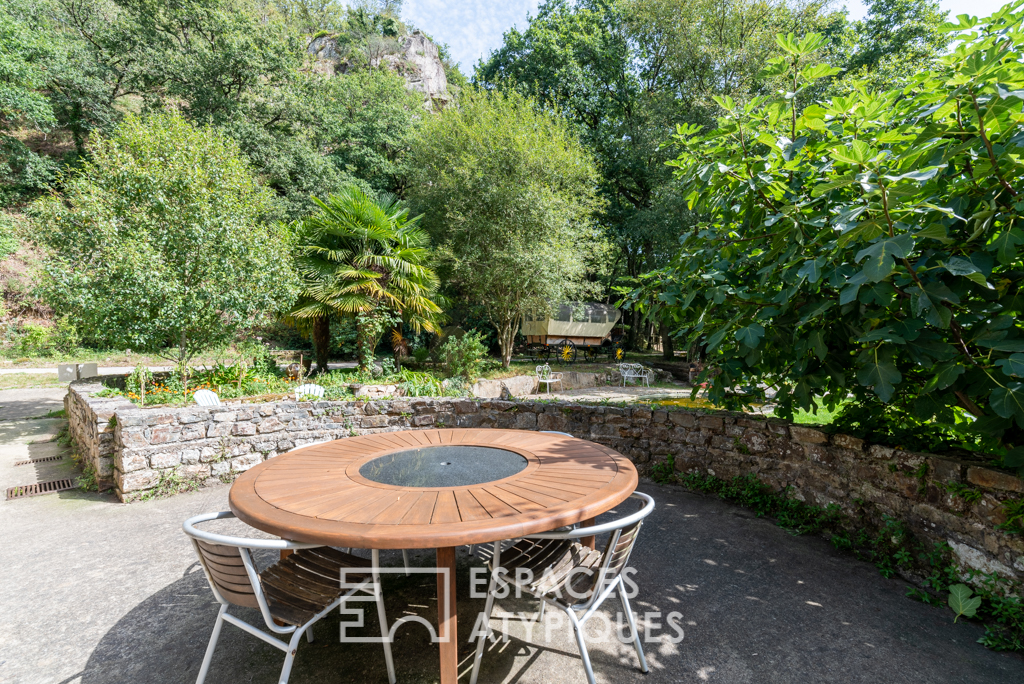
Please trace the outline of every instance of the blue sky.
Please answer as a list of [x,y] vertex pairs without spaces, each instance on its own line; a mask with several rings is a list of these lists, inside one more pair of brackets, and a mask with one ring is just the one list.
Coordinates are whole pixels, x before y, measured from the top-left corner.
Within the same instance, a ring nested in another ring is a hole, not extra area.
[[[402,15],[437,40],[450,46],[453,55],[467,75],[471,75],[473,67],[477,60],[500,46],[504,32],[515,25],[522,29],[527,25],[527,15],[535,13],[540,0],[405,0]],[[940,0],[941,7],[950,11],[952,16],[964,13],[987,16],[1004,4],[1003,0]],[[845,5],[851,18],[860,18],[864,13],[864,5],[858,0],[839,0],[835,5]]]

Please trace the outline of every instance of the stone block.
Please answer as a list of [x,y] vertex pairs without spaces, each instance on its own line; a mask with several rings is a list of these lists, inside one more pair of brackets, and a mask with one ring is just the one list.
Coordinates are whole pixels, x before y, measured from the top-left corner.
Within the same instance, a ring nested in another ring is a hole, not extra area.
[[696,417],[691,413],[683,411],[673,411],[668,413],[668,418],[671,423],[678,426],[688,428],[692,428],[696,426]]
[[209,425],[207,429],[207,437],[211,438],[228,436],[232,433],[233,423],[216,423],[216,422]]
[[237,414],[235,411],[224,411],[222,412],[218,412],[213,414],[213,420],[218,423],[226,423],[235,422]]
[[[386,427],[388,424],[388,417],[384,415],[373,415],[369,416],[366,416],[359,420],[360,427],[365,428],[377,428]],[[417,416],[417,419],[426,418],[433,420],[433,416]]]
[[179,439],[181,441],[190,441],[206,438],[206,426],[200,423],[191,425],[181,428]]
[[220,456],[221,452],[213,447],[203,447],[200,451],[200,461],[206,463],[215,460]]
[[697,419],[697,423],[701,429],[721,431],[724,427],[723,418],[719,416],[701,416]]
[[266,418],[257,424],[258,433],[271,433],[278,432],[285,429],[286,425],[277,418],[273,416]]
[[178,441],[180,434],[180,428],[167,425],[162,425],[153,428],[149,436],[149,443],[152,445],[164,444]]
[[824,433],[820,431],[794,425],[789,428],[790,435],[793,440],[807,444],[826,444],[828,441],[828,436]]
[[242,472],[260,463],[263,459],[261,454],[249,454],[237,457],[230,460],[231,468],[232,472]]
[[78,369],[77,364],[58,364],[58,381],[62,383],[66,382],[70,383],[79,379],[78,374]]
[[658,410],[652,412],[651,422],[657,424],[666,423],[668,420],[668,412],[664,410]]
[[221,461],[210,464],[211,477],[218,477],[229,474],[231,471],[231,465],[230,461]]
[[962,482],[961,464],[954,460],[932,456],[927,459],[929,466],[929,474],[936,480],[940,482]]
[[146,426],[163,425],[167,425],[173,423],[175,420],[175,415],[171,413],[152,410],[152,412],[147,411],[144,415],[144,422]]
[[211,468],[209,465],[195,464],[192,464],[181,467],[177,472],[178,474],[185,478],[192,480],[204,480],[211,476]]
[[188,465],[193,465],[200,462],[200,450],[196,449],[188,449],[181,452],[181,463]]
[[514,427],[517,429],[524,429],[531,430],[536,429],[538,421],[537,415],[531,412],[521,412],[516,415]]
[[115,480],[117,487],[122,493],[126,493],[148,489],[154,487],[159,481],[160,477],[159,472],[149,469],[124,473],[118,470],[115,475]]
[[858,451],[863,450],[864,444],[864,440],[847,435],[841,434],[832,435],[832,444],[838,447]]
[[1024,492],[1024,482],[1019,478],[1014,475],[986,468],[978,467],[969,467],[967,470],[967,478],[968,482],[985,488],[1016,492]]
[[208,410],[202,409],[192,409],[188,410],[182,411],[178,414],[178,423],[184,425],[204,422],[210,418],[210,414]]
[[256,434],[257,430],[256,424],[251,422],[238,422],[233,425],[231,432],[232,435],[237,436],[251,436]]
[[150,463],[152,468],[157,469],[164,469],[174,467],[181,463],[181,456],[179,452],[163,452],[150,455]]

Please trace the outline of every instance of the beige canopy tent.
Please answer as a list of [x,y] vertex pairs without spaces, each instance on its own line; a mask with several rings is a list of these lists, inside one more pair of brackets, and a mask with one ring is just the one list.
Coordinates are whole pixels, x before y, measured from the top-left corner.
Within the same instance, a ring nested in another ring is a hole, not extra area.
[[614,348],[610,333],[621,318],[621,312],[613,306],[590,302],[571,302],[540,310],[527,312],[523,317],[520,333],[526,338],[527,346],[524,352],[534,357],[549,358],[553,355],[568,363],[576,360],[577,348],[582,348],[588,357],[596,356],[598,352],[607,349],[613,354]]

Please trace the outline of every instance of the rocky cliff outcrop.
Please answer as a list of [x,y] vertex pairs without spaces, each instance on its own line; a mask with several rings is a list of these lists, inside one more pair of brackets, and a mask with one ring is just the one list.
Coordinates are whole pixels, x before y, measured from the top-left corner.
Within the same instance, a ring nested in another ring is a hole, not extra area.
[[450,100],[445,69],[436,46],[421,32],[417,31],[409,35],[395,38],[370,37],[361,47],[340,47],[337,38],[332,36],[322,36],[311,41],[307,51],[315,57],[315,69],[321,73],[344,74],[360,62],[374,68],[384,65],[405,78],[408,88],[423,95],[425,109],[442,109]]

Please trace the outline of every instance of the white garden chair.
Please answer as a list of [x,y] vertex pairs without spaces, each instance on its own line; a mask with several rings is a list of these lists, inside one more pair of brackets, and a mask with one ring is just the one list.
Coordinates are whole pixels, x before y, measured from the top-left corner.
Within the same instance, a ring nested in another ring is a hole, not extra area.
[[623,363],[619,365],[619,370],[623,380],[623,386],[625,386],[627,379],[643,382],[644,385],[649,386],[654,376],[654,371],[640,364],[634,363]]
[[[512,585],[542,601],[542,608],[549,604],[564,611],[572,623],[589,684],[596,684],[585,641],[584,627],[586,622],[616,589],[629,625],[642,672],[647,673],[648,668],[622,576],[643,520],[654,510],[655,502],[648,494],[634,492],[631,497],[645,502],[640,510],[626,517],[598,525],[531,535],[522,539],[510,548],[502,552],[501,541],[495,543],[490,563],[491,577],[485,607],[488,635],[478,639],[470,684],[476,684],[487,636],[494,640],[489,624],[498,582]],[[584,546],[577,539],[610,532],[607,544],[603,552]]]
[[202,389],[194,392],[194,399],[197,404],[201,406],[220,406],[221,402],[217,394],[210,390]]
[[298,386],[295,391],[296,401],[301,401],[302,396],[314,396],[321,399],[324,398],[325,390],[322,386],[311,383]]
[[545,365],[535,367],[538,381],[539,389],[545,384],[547,385],[547,392],[551,393],[551,384],[556,382],[559,383],[561,389],[562,373],[556,372],[553,373],[549,365],[545,364]]
[[[321,545],[293,542],[281,539],[257,539],[228,536],[196,529],[196,525],[203,522],[235,517],[231,511],[197,515],[184,522],[183,529],[192,541],[215,598],[221,605],[196,683],[203,684],[208,672],[223,623],[229,623],[284,651],[286,655],[278,684],[284,684],[288,681],[299,641],[304,633],[313,642],[313,625],[359,591],[375,597],[380,624],[389,682],[395,684],[396,679],[379,575],[379,551],[372,550],[372,561]],[[258,573],[251,555],[251,549],[292,550],[290,555]],[[227,612],[231,606],[258,608],[270,634]],[[359,570],[363,572],[346,572],[344,582],[359,585],[345,593],[341,588],[342,570]],[[277,637],[289,637],[287,642]]]

